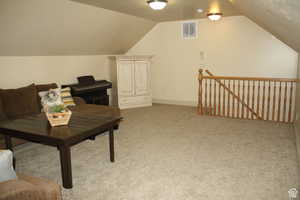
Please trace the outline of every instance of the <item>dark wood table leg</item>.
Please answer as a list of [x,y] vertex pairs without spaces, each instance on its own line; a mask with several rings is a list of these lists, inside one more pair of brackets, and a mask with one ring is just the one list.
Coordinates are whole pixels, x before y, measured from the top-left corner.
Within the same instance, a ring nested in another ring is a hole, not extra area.
[[112,127],[109,131],[109,140],[110,156],[110,161],[113,162],[115,161],[114,144],[114,130]]
[[[6,149],[8,149],[12,151],[13,152],[12,138],[9,136],[5,135],[4,137],[5,141],[5,145]],[[14,170],[16,167],[16,160],[14,156],[13,157],[13,164]]]
[[59,148],[60,154],[61,169],[62,177],[63,187],[67,189],[71,189],[73,187],[72,178],[72,171],[71,158],[71,154],[70,147],[66,145],[61,145],[57,148]]
[[5,139],[5,145],[6,149],[8,149],[12,151],[13,151],[12,142],[12,140],[10,136],[5,135],[4,137]]
[[92,136],[88,139],[90,140],[94,140],[93,141],[96,139],[96,136]]

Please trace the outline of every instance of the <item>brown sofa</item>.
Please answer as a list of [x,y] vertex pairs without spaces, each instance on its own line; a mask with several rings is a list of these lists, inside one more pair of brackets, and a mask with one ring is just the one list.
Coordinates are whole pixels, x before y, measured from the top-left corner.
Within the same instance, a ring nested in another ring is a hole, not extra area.
[[[41,112],[42,107],[40,102],[40,98],[38,94],[41,91],[46,91],[50,89],[54,89],[58,87],[56,83],[52,83],[50,84],[37,85],[33,84],[29,85],[29,86],[16,89],[0,89],[0,121],[18,118],[26,115],[33,114],[37,114]],[[17,139],[12,139],[13,143],[13,147],[24,143],[24,141]],[[85,103],[84,100],[78,97],[74,97],[75,104],[81,104]],[[3,137],[0,132],[0,149],[5,147]]]

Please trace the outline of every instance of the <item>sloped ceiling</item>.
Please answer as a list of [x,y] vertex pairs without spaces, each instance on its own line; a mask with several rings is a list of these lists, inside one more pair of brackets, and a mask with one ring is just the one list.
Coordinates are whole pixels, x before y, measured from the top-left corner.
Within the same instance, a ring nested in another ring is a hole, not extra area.
[[[117,54],[124,53],[145,35],[158,21],[181,20],[185,19],[206,17],[205,14],[210,10],[220,10],[226,16],[238,15],[243,14],[293,48],[300,53],[300,0],[170,0],[167,8],[161,11],[154,11],[148,7],[146,0],[0,0],[0,56],[28,56],[61,55],[82,55],[105,54]],[[205,12],[200,14],[196,12],[196,8],[202,8]]]
[[[160,22],[163,21],[169,21],[190,19],[197,18],[205,18],[208,11],[217,12],[222,11],[224,14],[224,16],[229,16],[240,15],[240,12],[235,9],[227,0],[169,0],[166,8],[162,10],[158,11],[152,10],[147,3],[147,0],[72,0],[79,2],[107,9],[113,10],[124,13]],[[197,10],[199,8],[203,9],[204,13],[198,13]]]
[[271,33],[279,39],[300,53],[300,0],[228,0],[246,16]]
[[0,56],[36,56],[59,55],[113,54],[124,53],[145,35],[155,24],[155,22],[132,16],[68,0],[0,0]]

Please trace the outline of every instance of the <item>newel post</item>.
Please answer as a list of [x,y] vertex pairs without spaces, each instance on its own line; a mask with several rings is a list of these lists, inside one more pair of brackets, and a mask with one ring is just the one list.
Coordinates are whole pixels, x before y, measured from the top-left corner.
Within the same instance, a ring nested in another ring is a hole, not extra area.
[[203,91],[202,87],[203,77],[203,69],[199,69],[199,74],[198,79],[199,83],[198,98],[198,113],[199,115],[203,115],[203,106],[202,99],[203,93],[202,95]]

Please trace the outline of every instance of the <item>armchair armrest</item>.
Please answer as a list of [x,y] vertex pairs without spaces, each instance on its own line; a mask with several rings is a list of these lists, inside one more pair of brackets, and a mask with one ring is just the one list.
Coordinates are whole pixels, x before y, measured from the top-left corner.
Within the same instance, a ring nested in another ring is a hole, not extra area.
[[59,185],[50,181],[35,177],[32,177],[18,174],[19,179],[6,181],[0,183],[0,200],[12,200],[10,199],[17,200],[62,200],[61,191],[61,189]]
[[79,97],[73,97],[73,99],[76,105],[86,104],[85,100],[83,98]]
[[39,193],[34,187],[35,186],[23,180],[19,180],[15,179],[17,180],[11,180],[3,182],[0,183],[0,200],[12,200],[10,199],[19,200],[38,200],[42,198],[36,198],[41,195]]

